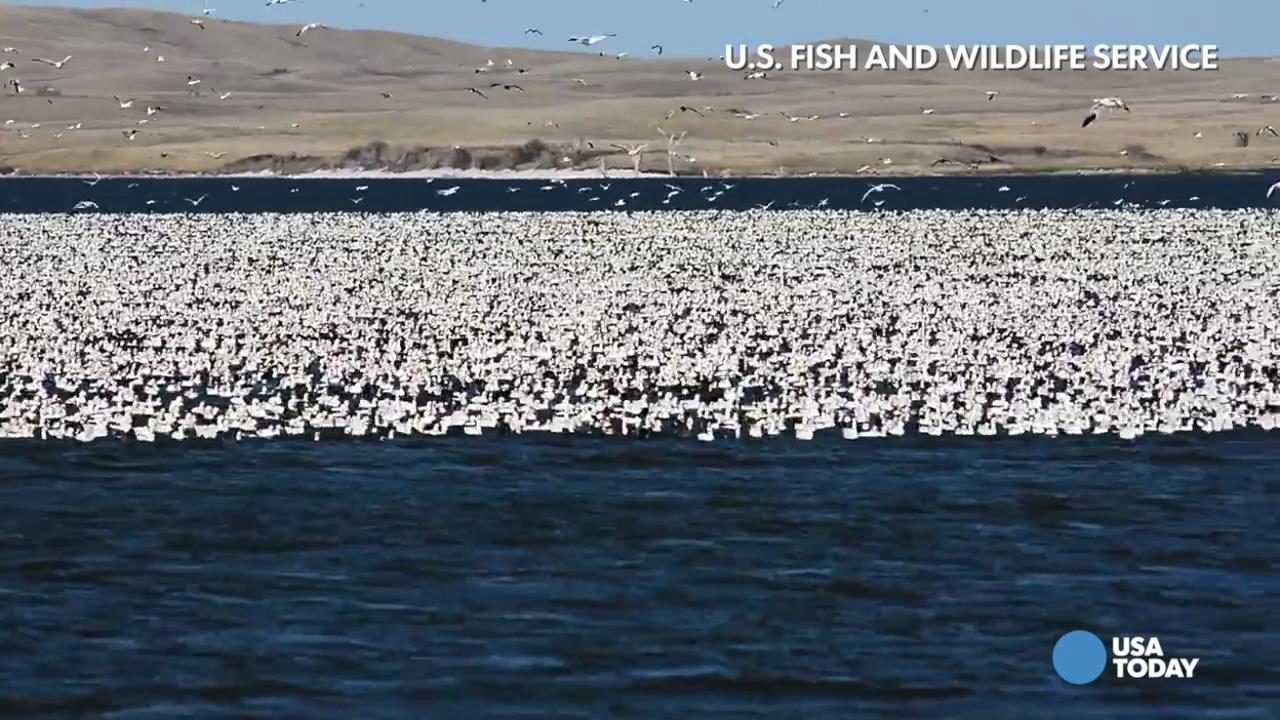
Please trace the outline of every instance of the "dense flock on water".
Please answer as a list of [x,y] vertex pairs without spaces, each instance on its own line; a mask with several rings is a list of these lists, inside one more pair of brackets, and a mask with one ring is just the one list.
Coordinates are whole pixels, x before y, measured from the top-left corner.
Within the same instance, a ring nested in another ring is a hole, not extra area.
[[915,433],[968,435],[1113,433],[1129,439],[1143,434],[1280,427],[1280,225],[1269,211],[1110,211],[561,213],[228,215],[30,215],[0,219],[0,436],[79,439],[328,438],[534,432],[686,435],[705,440],[792,434],[804,440],[829,428],[850,439]]

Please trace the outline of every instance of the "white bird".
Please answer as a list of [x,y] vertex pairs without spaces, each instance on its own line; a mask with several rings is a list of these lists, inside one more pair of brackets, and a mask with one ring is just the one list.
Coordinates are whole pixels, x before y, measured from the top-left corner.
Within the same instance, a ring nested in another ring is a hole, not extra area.
[[15,67],[15,63],[8,61],[0,64],[0,71],[11,69]]
[[999,91],[991,91],[989,90],[985,92],[988,101],[993,100],[1000,95]]
[[300,37],[311,30],[316,29],[325,28],[325,26],[321,24],[317,23],[308,23],[299,29],[296,34],[297,37]]
[[870,194],[883,192],[888,189],[901,190],[899,186],[889,183],[883,183],[881,184],[876,184],[871,186],[862,197],[861,202],[865,203]]
[[1275,194],[1280,191],[1280,180],[1270,186],[1265,196],[1269,199]]
[[1087,127],[1098,119],[1102,110],[1113,110],[1122,109],[1126,112],[1130,112],[1129,106],[1121,99],[1117,97],[1108,97],[1106,98],[1096,98],[1089,114],[1084,120],[1081,127]]
[[685,71],[689,77],[689,79],[695,81],[700,79],[703,77],[703,73],[696,71],[690,70]]
[[57,69],[62,69],[65,65],[72,57],[70,54],[59,61],[55,61],[44,58],[33,58],[33,62],[37,62],[50,65]]
[[132,107],[135,101],[134,99],[123,100],[117,96],[112,96],[117,102],[120,109],[127,109]]
[[99,205],[92,201],[87,200],[83,200],[76,203],[72,208],[78,210],[89,209],[98,209]]
[[460,186],[453,186],[448,188],[442,189],[436,191],[438,195],[443,196],[451,196],[455,194],[460,190]]
[[585,46],[591,46],[599,43],[616,36],[616,33],[608,33],[601,35],[585,36],[579,37],[577,36],[569,38],[569,42],[575,42]]
[[1101,109],[1122,110],[1129,112],[1130,108],[1120,97],[1094,98],[1093,110]]
[[182,198],[193,207],[198,207],[209,195],[205,194],[196,199],[186,198]]

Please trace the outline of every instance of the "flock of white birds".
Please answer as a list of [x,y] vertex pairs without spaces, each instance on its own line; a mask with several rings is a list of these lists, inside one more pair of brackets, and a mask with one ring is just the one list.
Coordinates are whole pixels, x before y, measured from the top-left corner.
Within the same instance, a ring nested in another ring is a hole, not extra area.
[[816,211],[647,213],[6,216],[0,226],[0,437],[161,440],[294,437],[312,439],[527,432],[686,435],[706,440],[840,432],[848,440],[903,435],[1142,434],[1280,427],[1280,253],[1274,213],[1263,211],[1077,211],[849,213]]

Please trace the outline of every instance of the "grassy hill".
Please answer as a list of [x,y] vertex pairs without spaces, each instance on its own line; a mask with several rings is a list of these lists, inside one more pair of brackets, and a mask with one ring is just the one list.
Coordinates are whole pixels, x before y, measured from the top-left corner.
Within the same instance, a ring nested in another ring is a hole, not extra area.
[[[613,145],[651,144],[641,160],[645,169],[667,169],[666,144],[658,132],[687,133],[676,162],[681,172],[787,173],[881,171],[898,173],[1099,169],[1251,168],[1280,165],[1280,139],[1254,135],[1265,124],[1280,125],[1280,103],[1263,98],[1280,93],[1280,64],[1270,59],[1226,59],[1218,72],[847,72],[772,72],[766,80],[747,80],[718,61],[602,57],[588,53],[489,48],[406,34],[319,28],[299,37],[295,27],[207,19],[202,30],[189,16],[133,9],[97,10],[0,6],[0,45],[20,50],[0,57],[17,65],[0,73],[0,82],[20,78],[24,93],[0,93],[0,165],[23,172],[301,170],[323,167],[598,167],[630,168],[633,160]],[[1122,95],[1134,111],[1109,115],[1089,128],[1079,127],[1094,97]],[[33,57],[59,58],[73,56],[62,69],[32,62]],[[1234,147],[1237,130],[1250,134],[1249,147]],[[487,87],[494,83],[518,84],[524,91]],[[749,120],[733,115],[730,108],[760,115]],[[790,122],[782,113],[822,118]],[[112,96],[136,101],[122,110]],[[689,80],[686,69],[705,73],[701,80]],[[148,119],[146,106],[164,108]],[[465,90],[481,88],[487,99]],[[987,89],[1001,94],[988,102]]]

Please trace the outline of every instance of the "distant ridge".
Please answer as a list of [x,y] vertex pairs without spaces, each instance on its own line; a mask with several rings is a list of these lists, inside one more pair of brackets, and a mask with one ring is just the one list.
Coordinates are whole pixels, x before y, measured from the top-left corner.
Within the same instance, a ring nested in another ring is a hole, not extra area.
[[[187,14],[140,9],[81,9],[3,5],[0,9],[0,43],[22,49],[16,68],[0,74],[0,80],[19,79],[25,92],[0,94],[0,166],[20,172],[220,172],[250,166],[296,172],[351,163],[399,168],[453,166],[629,170],[635,159],[619,148],[642,146],[641,170],[698,174],[1032,172],[1074,170],[1245,169],[1280,165],[1280,143],[1262,137],[1243,149],[1231,146],[1234,135],[1277,122],[1273,60],[1226,60],[1216,73],[918,72],[784,72],[749,80],[717,59],[634,56],[625,59],[579,51],[484,47],[447,39],[378,30],[317,29],[298,38],[297,26],[208,19],[202,31]],[[1122,94],[1134,110],[1081,130],[1081,120],[1093,97]],[[28,62],[33,56],[74,57],[62,70]],[[818,42],[869,46],[889,43],[861,38],[836,38]],[[663,133],[685,134],[669,157]],[[123,109],[112,96],[135,101]]]

